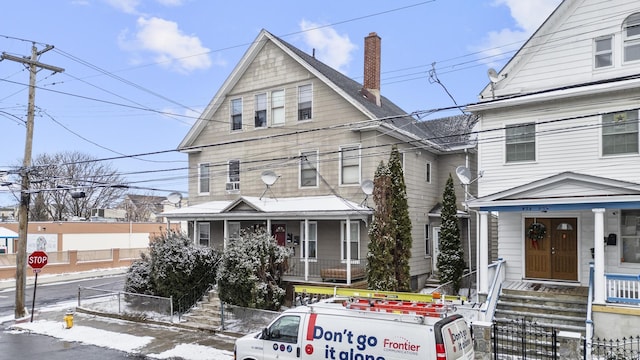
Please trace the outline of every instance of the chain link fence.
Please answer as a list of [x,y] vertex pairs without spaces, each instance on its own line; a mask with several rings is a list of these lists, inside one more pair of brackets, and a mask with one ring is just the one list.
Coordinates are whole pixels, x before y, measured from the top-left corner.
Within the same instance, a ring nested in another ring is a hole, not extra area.
[[90,287],[78,287],[78,307],[84,309],[96,312],[111,314],[116,314],[122,317],[134,319],[146,320],[146,319],[165,322],[174,322],[173,305],[173,299],[163,297],[119,291],[108,290]]

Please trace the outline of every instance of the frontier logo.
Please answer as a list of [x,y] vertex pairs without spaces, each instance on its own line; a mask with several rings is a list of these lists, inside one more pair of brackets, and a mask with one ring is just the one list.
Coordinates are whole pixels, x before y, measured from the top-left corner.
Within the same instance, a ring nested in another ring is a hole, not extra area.
[[383,341],[383,347],[385,351],[397,352],[402,353],[417,353],[421,346],[413,343],[407,339],[399,336],[398,340],[394,340],[386,338]]

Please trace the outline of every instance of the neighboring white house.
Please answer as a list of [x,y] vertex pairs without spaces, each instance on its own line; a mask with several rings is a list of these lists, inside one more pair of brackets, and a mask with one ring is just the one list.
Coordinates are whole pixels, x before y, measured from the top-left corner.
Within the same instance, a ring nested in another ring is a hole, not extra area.
[[478,198],[469,202],[470,207],[480,212],[479,255],[479,290],[487,294],[490,279],[487,270],[488,233],[485,226],[491,213],[498,213],[498,256],[506,261],[506,279],[578,286],[590,286],[590,263],[593,263],[593,314],[596,336],[610,337],[640,334],[640,208],[640,154],[639,150],[640,68],[640,1],[565,0],[560,5],[497,75],[493,73],[489,84],[480,95],[480,101],[467,109],[480,116],[478,143],[478,169],[484,172],[478,182]]

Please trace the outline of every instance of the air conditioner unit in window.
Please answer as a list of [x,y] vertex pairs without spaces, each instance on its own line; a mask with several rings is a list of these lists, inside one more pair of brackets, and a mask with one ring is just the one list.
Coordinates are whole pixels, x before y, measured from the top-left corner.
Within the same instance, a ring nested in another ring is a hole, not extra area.
[[227,182],[226,185],[226,191],[239,191],[240,189],[240,183],[238,182]]

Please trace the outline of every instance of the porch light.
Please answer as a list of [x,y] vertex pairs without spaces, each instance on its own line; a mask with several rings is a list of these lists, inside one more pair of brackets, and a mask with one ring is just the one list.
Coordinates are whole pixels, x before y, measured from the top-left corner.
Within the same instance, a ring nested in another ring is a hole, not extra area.
[[556,229],[558,230],[567,231],[573,230],[573,228],[571,224],[564,222],[558,225]]

